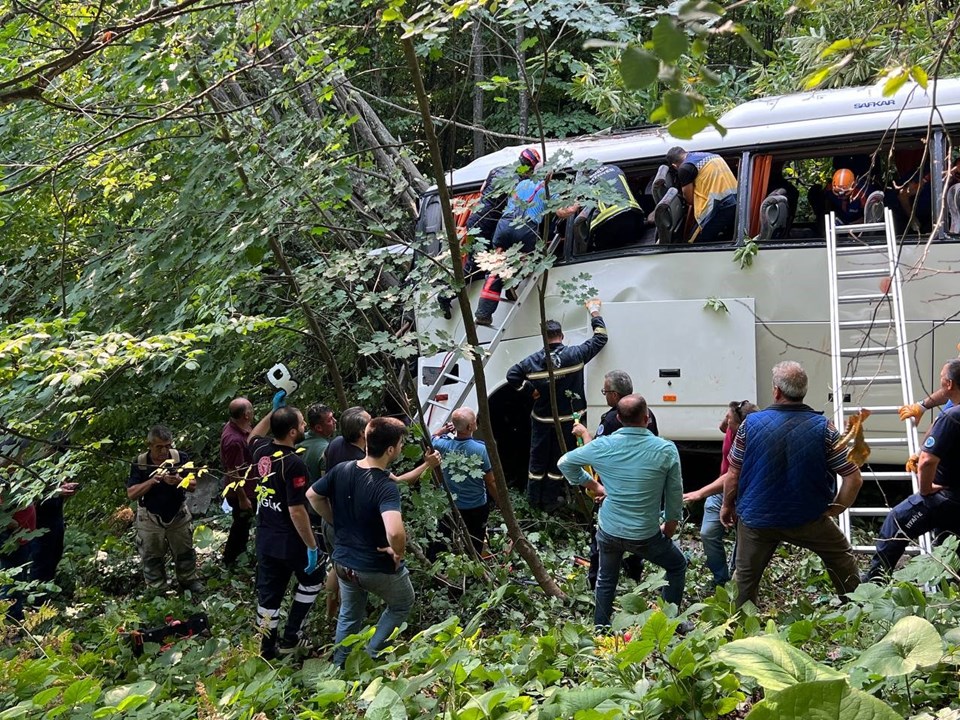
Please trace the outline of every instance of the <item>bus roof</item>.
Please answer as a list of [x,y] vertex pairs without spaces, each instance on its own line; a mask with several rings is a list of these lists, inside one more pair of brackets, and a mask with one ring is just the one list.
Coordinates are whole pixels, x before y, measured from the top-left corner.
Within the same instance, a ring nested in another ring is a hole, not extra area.
[[[571,153],[573,163],[588,160],[616,164],[662,157],[671,146],[681,145],[687,149],[725,151],[761,148],[766,145],[808,140],[882,133],[892,128],[907,129],[925,128],[931,121],[935,124],[960,124],[960,78],[945,78],[929,82],[926,90],[914,82],[908,82],[890,97],[883,97],[882,85],[816,91],[758,99],[742,104],[722,116],[719,121],[726,131],[725,136],[712,127],[687,140],[674,139],[664,128],[648,128],[631,131],[599,133],[562,140],[546,141],[547,157],[562,149]],[[507,147],[479,158],[462,168],[447,174],[448,183],[457,193],[478,188],[492,169],[517,162],[520,151],[530,144]],[[931,112],[935,92],[937,113]]]

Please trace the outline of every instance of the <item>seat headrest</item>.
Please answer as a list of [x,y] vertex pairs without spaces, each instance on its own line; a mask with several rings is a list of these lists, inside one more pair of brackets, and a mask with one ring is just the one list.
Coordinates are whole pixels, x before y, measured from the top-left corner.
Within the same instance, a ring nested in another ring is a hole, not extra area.
[[869,194],[864,206],[864,223],[879,223],[884,221],[884,193],[880,190],[875,190]]
[[947,224],[947,231],[951,234],[960,234],[960,183],[956,183],[948,188],[946,196]]
[[786,237],[788,231],[789,211],[788,199],[782,189],[777,189],[769,194],[762,202],[760,208],[760,230],[757,240],[761,241],[775,239],[781,239]]
[[670,167],[666,165],[660,165],[652,182],[652,195],[655,202],[659,203],[665,196],[667,190],[674,187],[674,182]]

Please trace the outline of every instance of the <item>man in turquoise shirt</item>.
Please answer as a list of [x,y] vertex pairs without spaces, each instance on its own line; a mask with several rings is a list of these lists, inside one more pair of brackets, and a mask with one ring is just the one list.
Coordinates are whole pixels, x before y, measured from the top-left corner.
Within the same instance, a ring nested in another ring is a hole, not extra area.
[[[636,393],[621,398],[617,406],[617,413],[624,427],[610,435],[598,437],[590,443],[567,453],[559,460],[558,467],[570,483],[583,486],[604,501],[599,511],[597,537],[600,554],[600,561],[596,592],[595,623],[598,628],[609,627],[623,554],[631,552],[663,568],[668,584],[662,590],[663,599],[679,606],[682,600],[685,577],[686,559],[671,539],[676,531],[682,508],[682,481],[678,451],[673,443],[652,434],[647,428],[649,416],[646,400]],[[584,470],[589,465],[604,479],[602,485]],[[661,502],[666,521],[661,525]]]

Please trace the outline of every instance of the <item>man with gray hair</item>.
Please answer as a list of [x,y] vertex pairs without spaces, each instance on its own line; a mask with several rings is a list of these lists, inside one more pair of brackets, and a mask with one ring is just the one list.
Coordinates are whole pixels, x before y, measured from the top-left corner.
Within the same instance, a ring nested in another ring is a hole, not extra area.
[[148,587],[161,590],[166,584],[166,556],[169,549],[173,557],[177,580],[182,588],[196,594],[204,589],[197,576],[196,557],[192,542],[191,515],[185,504],[185,493],[194,491],[197,484],[194,475],[183,467],[189,460],[187,453],[173,448],[173,436],[169,429],[158,424],[150,429],[147,438],[148,450],[138,456],[132,464],[127,486],[127,498],[138,502],[135,524],[137,538],[136,542],[143,564],[143,574]]
[[[761,576],[781,541],[813,551],[821,558],[838,594],[850,593],[859,583],[858,569],[850,543],[833,520],[854,502],[862,482],[860,469],[846,458],[847,448],[838,444],[841,435],[827,418],[804,403],[808,381],[805,371],[797,361],[783,361],[773,368],[773,405],[746,417],[738,430],[729,457],[729,468],[724,479],[724,496],[720,516],[723,526],[732,527],[739,516],[737,529],[736,581],[738,586],[737,607],[749,600],[756,604]],[[843,479],[838,492],[836,474]]]

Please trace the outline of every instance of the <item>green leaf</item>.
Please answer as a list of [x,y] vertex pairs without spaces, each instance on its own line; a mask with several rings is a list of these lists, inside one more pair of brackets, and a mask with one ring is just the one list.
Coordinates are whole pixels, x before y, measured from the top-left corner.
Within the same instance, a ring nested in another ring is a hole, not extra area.
[[833,66],[828,66],[808,76],[803,85],[805,90],[811,90],[820,86],[827,78],[833,70]]
[[624,693],[623,689],[612,687],[602,687],[598,688],[583,688],[558,691],[551,699],[550,703],[543,706],[538,715],[545,720],[556,720],[560,718],[572,718],[579,713],[592,710],[605,701],[619,697]]
[[665,93],[663,97],[663,102],[668,114],[671,119],[678,119],[684,117],[692,112],[694,108],[694,103],[688,94],[681,92],[672,90]]
[[620,74],[627,89],[636,90],[649,86],[657,79],[659,68],[659,60],[653,55],[635,46],[629,46],[623,53],[620,64]]
[[402,700],[398,694],[392,689],[388,687],[381,687],[373,700],[367,709],[365,716],[368,720],[407,720],[407,713]]
[[690,139],[696,134],[712,124],[713,120],[711,117],[703,115],[688,115],[688,116],[676,119],[670,123],[667,127],[668,132],[677,139]]
[[733,641],[719,648],[715,653],[715,657],[733,668],[737,674],[753,677],[766,691],[777,691],[802,682],[843,678],[845,675],[831,668],[819,664],[807,654],[789,645],[778,637],[767,635]]
[[117,706],[126,698],[133,695],[151,696],[158,686],[156,682],[145,680],[126,685],[118,686],[110,689],[105,692],[103,698],[103,704],[110,706]]
[[52,700],[58,696],[60,692],[60,687],[51,687],[40,691],[33,696],[33,702],[36,707],[45,707]]
[[844,720],[902,720],[902,716],[880,700],[860,690],[851,688],[844,679],[798,683],[779,692],[769,694],[764,700],[756,704],[747,716],[747,720],[826,720],[836,718]]
[[884,83],[882,94],[886,97],[893,95],[902,87],[903,87],[910,78],[910,74],[902,69],[900,69],[893,72]]
[[685,32],[677,26],[675,19],[669,15],[661,15],[653,30],[653,44],[655,53],[666,63],[675,63],[689,50],[689,41]]
[[931,623],[925,619],[915,616],[908,616],[900,619],[882,639],[862,653],[852,664],[866,669],[872,674],[887,677],[906,675],[918,669],[932,667],[938,664],[943,654],[943,643],[940,635]]
[[824,59],[838,52],[849,50],[853,45],[854,41],[849,38],[843,38],[838,40],[837,40],[832,43],[820,53],[820,58]]
[[910,70],[910,77],[916,81],[923,89],[927,89],[928,85],[928,74],[922,66],[918,65],[914,65]]

